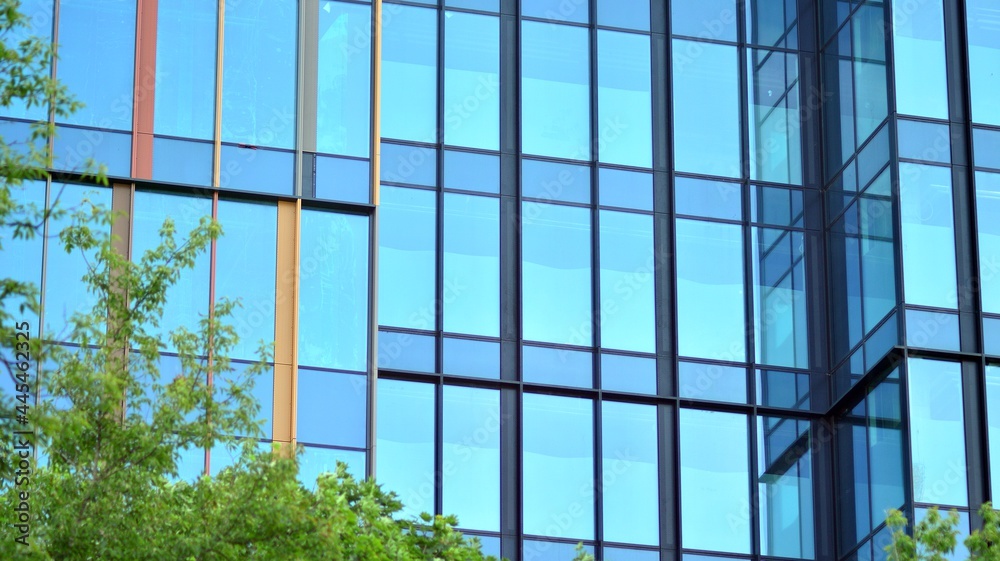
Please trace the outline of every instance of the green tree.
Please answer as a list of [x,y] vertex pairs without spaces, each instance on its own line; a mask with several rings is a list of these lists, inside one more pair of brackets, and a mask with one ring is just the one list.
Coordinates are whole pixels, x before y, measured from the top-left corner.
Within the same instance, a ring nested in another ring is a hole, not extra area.
[[[958,544],[958,531],[959,518],[957,512],[953,510],[943,517],[935,506],[928,511],[925,517],[912,528],[912,534],[907,533],[908,522],[901,512],[895,510],[891,511],[887,519],[887,526],[893,530],[892,543],[885,548],[890,561],[944,561],[953,555]],[[972,532],[963,542],[969,554],[968,559],[975,561],[1000,561],[1000,511],[994,510],[988,501],[980,507],[979,514],[983,523],[981,528]]]

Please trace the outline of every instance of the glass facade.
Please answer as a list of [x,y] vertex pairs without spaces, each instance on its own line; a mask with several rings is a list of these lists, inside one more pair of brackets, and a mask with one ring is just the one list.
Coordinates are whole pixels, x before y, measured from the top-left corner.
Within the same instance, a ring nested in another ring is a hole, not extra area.
[[[425,512],[457,514],[460,528],[511,561],[569,559],[578,541],[601,560],[697,561],[781,558],[835,561],[884,559],[886,509],[902,507],[913,520],[935,504],[958,509],[965,516],[1000,489],[1000,190],[999,13],[988,0],[519,0],[159,0],[31,0],[29,31],[59,44],[56,74],[86,107],[54,121],[57,180],[29,182],[11,191],[16,201],[75,209],[94,203],[121,210],[132,260],[156,245],[164,219],[173,219],[179,241],[203,215],[218,218],[225,233],[172,288],[159,331],[194,323],[223,298],[240,301],[231,321],[242,342],[231,351],[238,370],[271,344],[270,371],[256,383],[266,440],[303,446],[301,481],[307,486],[338,462],[400,494],[408,516]],[[88,256],[62,251],[56,236],[68,218],[47,224],[49,236],[17,241],[0,225],[0,268],[40,287],[42,336],[65,344],[74,311],[93,303],[81,284]],[[192,450],[183,457],[182,477],[215,472],[232,460],[224,450]],[[0,133],[12,140],[47,111],[14,106],[0,116]],[[83,173],[89,159],[107,164],[110,186],[89,185]],[[163,348],[163,369],[176,367],[176,348]]]

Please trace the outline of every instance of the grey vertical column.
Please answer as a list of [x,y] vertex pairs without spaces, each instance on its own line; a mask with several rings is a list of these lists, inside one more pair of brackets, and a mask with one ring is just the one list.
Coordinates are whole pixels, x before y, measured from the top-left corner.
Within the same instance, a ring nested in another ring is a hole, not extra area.
[[313,188],[314,156],[310,153],[316,150],[317,125],[318,41],[319,27],[318,29],[319,0],[302,0],[299,4],[298,24],[299,28],[298,41],[299,52],[297,78],[297,136],[295,158],[297,172],[295,176],[295,196],[314,196]]

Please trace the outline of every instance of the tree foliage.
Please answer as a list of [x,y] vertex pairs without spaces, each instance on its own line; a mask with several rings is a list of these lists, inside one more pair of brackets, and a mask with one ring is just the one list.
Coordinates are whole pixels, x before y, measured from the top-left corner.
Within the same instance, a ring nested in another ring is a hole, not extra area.
[[[935,506],[927,511],[926,517],[912,527],[912,534],[907,532],[907,520],[898,510],[891,511],[887,520],[887,526],[893,530],[892,541],[885,549],[888,554],[889,561],[944,561],[952,559],[958,545],[958,537],[960,533],[958,529],[959,519],[958,513],[954,510],[943,516]],[[980,507],[979,514],[982,520],[982,528],[974,531],[962,542],[968,552],[968,559],[972,561],[1000,561],[1000,511],[994,510],[988,501]]]

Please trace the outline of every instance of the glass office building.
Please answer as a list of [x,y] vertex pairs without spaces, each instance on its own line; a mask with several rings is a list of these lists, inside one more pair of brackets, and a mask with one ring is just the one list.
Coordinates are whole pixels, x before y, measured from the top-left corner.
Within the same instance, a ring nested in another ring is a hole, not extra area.
[[[184,232],[206,214],[218,218],[226,233],[170,293],[162,328],[190,325],[222,297],[242,299],[234,323],[244,342],[233,355],[237,367],[254,359],[258,340],[274,341],[273,371],[255,386],[270,441],[302,445],[304,482],[341,460],[400,494],[408,513],[457,513],[461,528],[512,561],[571,559],[577,541],[607,561],[708,561],[771,558],[867,561],[883,559],[885,509],[901,508],[917,519],[933,504],[959,509],[967,533],[977,506],[1000,491],[1000,5],[986,0],[24,0],[34,32],[59,44],[54,73],[86,106],[69,118],[55,118],[58,180],[26,185],[15,196],[35,203],[99,201],[128,215],[113,227],[134,259],[156,242],[158,226],[170,215]],[[68,315],[91,298],[76,281],[86,265],[41,236],[29,242],[6,242],[2,268],[42,287],[45,337],[61,340]],[[5,141],[23,137],[29,122],[49,117],[45,108],[10,107],[0,124]],[[230,461],[226,450],[196,450],[183,457],[185,473],[216,472]],[[111,187],[85,185],[78,173],[88,157],[107,163]],[[162,368],[177,368],[169,347]]]

